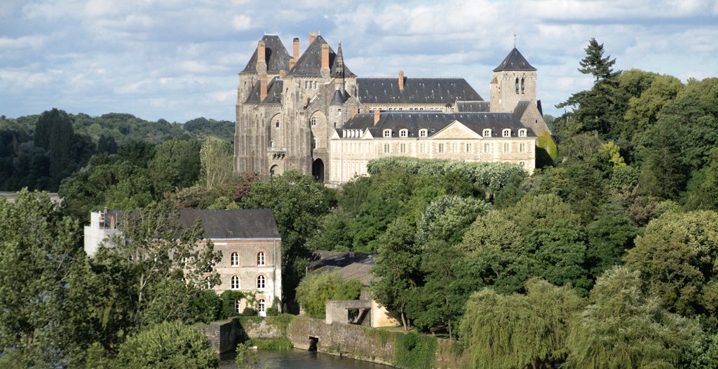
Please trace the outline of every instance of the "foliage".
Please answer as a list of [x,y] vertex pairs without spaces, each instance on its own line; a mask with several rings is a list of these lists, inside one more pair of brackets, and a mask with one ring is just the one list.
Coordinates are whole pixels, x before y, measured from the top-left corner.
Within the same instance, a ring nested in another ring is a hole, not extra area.
[[[16,361],[27,367],[52,367],[62,360],[70,337],[70,332],[65,325],[67,319],[65,303],[68,298],[68,280],[72,273],[75,258],[82,258],[81,247],[81,235],[77,221],[62,217],[46,194],[21,190],[14,204],[0,198],[0,307],[0,356],[3,361]],[[72,290],[81,286],[69,286]]]
[[566,364],[567,368],[675,368],[680,360],[681,352],[689,350],[700,329],[695,322],[668,312],[662,307],[660,299],[652,295],[644,293],[639,273],[624,267],[616,267],[599,278],[591,295],[591,304],[573,321],[567,342],[570,352]]
[[434,359],[436,350],[437,342],[436,338],[417,334],[413,332],[409,332],[405,334],[398,333],[394,335],[394,366],[405,368],[429,369],[434,367]]
[[234,306],[235,302],[245,298],[245,294],[242,291],[226,290],[225,289],[219,297],[221,301],[221,308],[217,320],[224,320],[237,315],[237,313]]
[[254,369],[259,361],[257,352],[249,346],[239,342],[235,350],[236,351],[235,364],[238,369]]
[[718,261],[718,213],[710,211],[697,211],[686,213],[667,212],[647,225],[644,235],[636,238],[636,247],[628,251],[626,258],[626,266],[634,270],[640,271],[648,291],[661,299],[671,311],[687,316],[701,314],[716,317],[718,298],[718,275],[715,266]]
[[358,298],[361,288],[361,284],[357,279],[352,279],[345,281],[342,276],[335,272],[329,271],[316,271],[303,278],[296,290],[296,296],[297,300],[308,316],[315,318],[325,318],[326,310],[326,302],[329,300],[352,300]]
[[563,361],[569,353],[566,344],[570,321],[573,315],[583,307],[584,301],[575,295],[569,286],[556,287],[541,279],[533,278],[526,283],[527,295],[516,294],[505,296],[499,295],[491,289],[484,289],[472,295],[467,303],[465,316],[460,326],[462,338],[466,346],[471,368],[499,368],[548,367]]
[[489,207],[486,203],[481,200],[473,198],[462,198],[455,195],[445,195],[434,200],[427,206],[419,222],[417,236],[420,241],[424,242],[430,239],[435,239],[444,240],[450,243],[456,243],[461,240],[464,230],[475,220],[478,215],[483,215],[488,211]]
[[220,185],[228,182],[231,178],[233,170],[231,150],[229,145],[225,142],[217,138],[209,137],[202,145],[199,155],[202,170],[201,175],[207,189],[211,190]]
[[279,328],[283,335],[286,335],[286,331],[288,327],[294,320],[296,316],[289,314],[281,314],[274,316],[268,316],[266,319],[267,323],[273,325],[277,326]]
[[192,327],[184,325],[179,321],[164,322],[146,327],[136,334],[129,336],[119,348],[116,360],[118,367],[137,368],[203,368],[219,368],[219,360],[204,334]]

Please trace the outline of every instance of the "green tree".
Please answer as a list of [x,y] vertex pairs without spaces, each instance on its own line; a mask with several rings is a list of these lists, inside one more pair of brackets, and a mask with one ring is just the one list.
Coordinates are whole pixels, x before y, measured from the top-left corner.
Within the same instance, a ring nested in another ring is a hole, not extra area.
[[238,369],[254,369],[258,363],[258,356],[257,351],[241,343],[237,345],[236,350],[235,364]]
[[568,368],[586,368],[590,369],[609,368],[673,368],[678,367],[682,351],[688,351],[700,332],[699,325],[676,314],[669,313],[661,305],[661,300],[653,295],[644,293],[640,274],[625,267],[616,267],[600,277],[591,293],[591,304],[572,322],[569,336],[566,343],[570,351],[566,364]]
[[372,269],[372,273],[378,280],[372,281],[371,288],[372,293],[377,302],[383,306],[389,311],[400,315],[404,327],[407,331],[410,323],[406,318],[406,309],[411,300],[413,291],[421,282],[420,264],[421,260],[420,250],[414,240],[415,230],[400,219],[389,225],[386,232],[379,238],[379,254],[376,260],[376,264]]
[[200,158],[202,170],[202,177],[208,189],[212,189],[220,185],[228,182],[232,176],[233,171],[232,158],[229,145],[225,142],[217,138],[209,137],[202,145],[200,152]]
[[640,271],[648,291],[661,299],[669,311],[688,316],[703,314],[715,317],[718,306],[718,276],[715,266],[718,259],[718,213],[710,211],[697,211],[686,213],[668,212],[649,223],[643,236],[636,237],[636,247],[630,250],[625,258],[627,268]]
[[526,283],[527,295],[517,294],[502,296],[490,289],[484,289],[472,295],[466,305],[466,312],[460,327],[462,339],[465,343],[471,368],[504,368],[509,369],[529,367],[536,369],[550,367],[565,360],[568,353],[566,345],[570,321],[575,313],[581,310],[584,304],[584,300],[576,296],[569,286],[556,287],[541,279],[533,278]]
[[121,219],[119,228],[122,232],[113,238],[111,247],[101,247],[96,257],[98,263],[103,263],[109,255],[116,255],[112,260],[122,259],[127,268],[133,271],[134,277],[130,282],[134,286],[135,324],[144,324],[185,317],[191,300],[185,297],[193,291],[206,288],[208,278],[212,284],[219,284],[219,277],[213,265],[221,260],[221,252],[215,252],[211,241],[202,241],[203,230],[199,222],[184,230],[178,220],[178,215],[167,201],[153,204],[137,212],[128,213]]
[[325,319],[326,311],[326,302],[329,300],[349,300],[358,298],[362,284],[356,279],[345,281],[341,275],[335,272],[328,271],[326,272],[315,272],[310,274],[303,279],[298,286],[296,292],[296,299],[309,317]]
[[116,360],[117,367],[132,368],[154,368],[163,369],[185,368],[192,369],[219,368],[219,360],[204,334],[200,332],[193,327],[184,325],[180,321],[164,322],[147,327],[136,334],[130,336],[119,348]]
[[32,193],[22,189],[14,204],[0,198],[0,307],[0,363],[16,361],[22,367],[55,367],[61,364],[67,354],[67,342],[62,340],[67,318],[65,304],[68,293],[68,280],[72,272],[73,259],[81,255],[81,233],[77,221],[67,217],[63,218],[46,194]]

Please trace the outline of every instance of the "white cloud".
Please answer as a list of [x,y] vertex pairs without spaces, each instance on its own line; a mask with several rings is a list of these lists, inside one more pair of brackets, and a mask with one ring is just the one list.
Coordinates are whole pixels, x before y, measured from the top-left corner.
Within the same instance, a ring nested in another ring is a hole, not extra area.
[[234,29],[239,31],[246,30],[250,29],[252,27],[252,23],[251,18],[245,15],[235,15],[232,20],[232,24]]
[[205,95],[208,96],[212,99],[219,102],[232,101],[234,101],[237,97],[237,90],[235,89],[231,89],[233,90],[219,91],[208,93]]

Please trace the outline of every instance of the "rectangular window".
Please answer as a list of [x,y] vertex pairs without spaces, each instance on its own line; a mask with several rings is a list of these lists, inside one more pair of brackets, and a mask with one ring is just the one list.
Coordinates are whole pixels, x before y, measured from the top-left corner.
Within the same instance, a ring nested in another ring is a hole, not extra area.
[[523,153],[526,152],[525,149],[525,143],[519,143],[519,152]]
[[484,153],[490,153],[490,144],[488,143],[484,143]]
[[402,143],[400,146],[400,152],[402,153],[406,153],[406,144]]
[[503,152],[505,153],[509,153],[510,151],[510,144],[508,143],[504,143],[503,148]]
[[439,143],[438,146],[438,152],[440,153],[444,153],[445,149],[444,145],[446,144],[443,143]]
[[472,145],[471,143],[467,143],[465,147],[466,154],[467,153],[471,153],[472,151]]
[[385,145],[384,143],[384,153],[390,153],[390,144],[386,143]]

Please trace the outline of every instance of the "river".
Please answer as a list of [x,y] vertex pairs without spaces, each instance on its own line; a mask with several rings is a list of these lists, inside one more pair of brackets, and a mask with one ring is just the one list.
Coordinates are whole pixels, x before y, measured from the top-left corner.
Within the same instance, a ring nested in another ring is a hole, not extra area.
[[[297,369],[386,369],[391,367],[378,364],[366,362],[325,354],[294,349],[294,350],[277,351],[271,350],[261,350],[258,352],[260,361],[256,367],[259,369],[282,369],[286,368]],[[230,355],[222,355],[222,360],[220,365],[221,369],[238,369],[234,364],[234,354]]]

